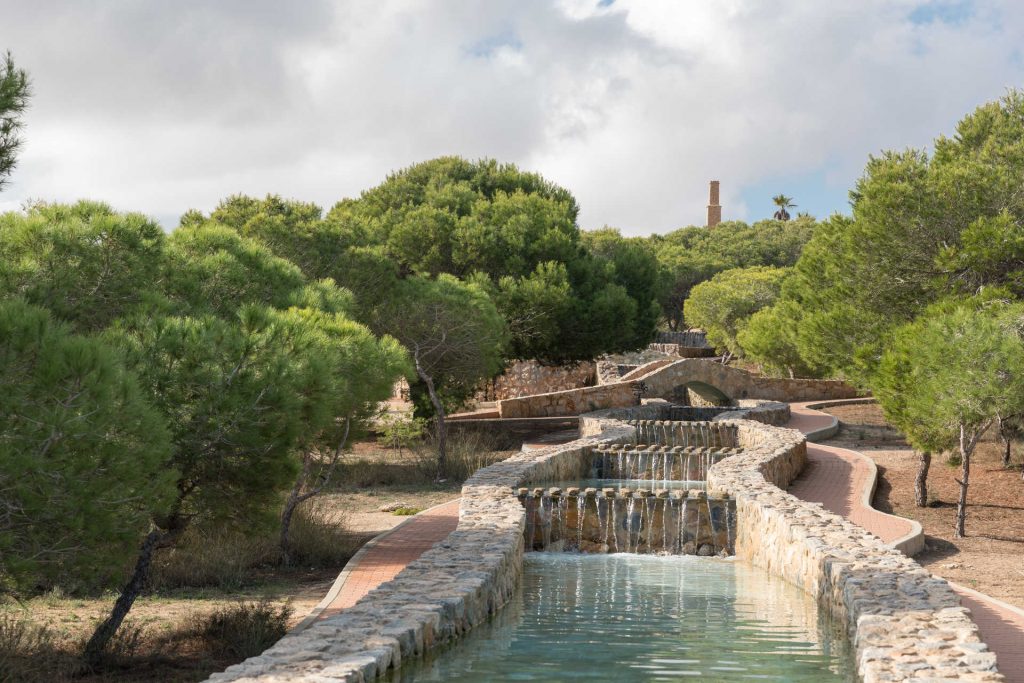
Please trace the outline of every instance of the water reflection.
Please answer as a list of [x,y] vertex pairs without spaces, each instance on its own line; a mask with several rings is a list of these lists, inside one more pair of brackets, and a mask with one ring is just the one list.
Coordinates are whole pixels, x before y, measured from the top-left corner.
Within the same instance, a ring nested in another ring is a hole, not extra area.
[[560,679],[599,681],[661,681],[695,677],[712,681],[753,680],[788,681],[854,681],[855,670],[847,638],[819,614],[815,601],[798,588],[742,563],[702,558],[626,555],[582,555],[535,553],[527,556],[521,591],[495,621],[427,661],[395,674],[393,681],[543,681]]

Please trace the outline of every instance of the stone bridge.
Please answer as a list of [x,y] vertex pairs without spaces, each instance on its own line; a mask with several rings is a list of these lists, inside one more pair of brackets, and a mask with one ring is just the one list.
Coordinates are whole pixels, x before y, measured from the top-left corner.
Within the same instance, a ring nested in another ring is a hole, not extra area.
[[688,403],[689,392],[693,392],[703,401],[712,405],[733,405],[740,399],[757,399],[785,402],[798,402],[856,397],[860,394],[855,388],[841,381],[831,380],[797,379],[763,377],[708,359],[681,359],[666,365],[652,364],[650,371],[635,373],[622,381],[603,385],[573,389],[499,401],[498,408],[501,418],[521,418],[577,415],[597,410],[637,405],[640,398],[660,398],[679,403]]

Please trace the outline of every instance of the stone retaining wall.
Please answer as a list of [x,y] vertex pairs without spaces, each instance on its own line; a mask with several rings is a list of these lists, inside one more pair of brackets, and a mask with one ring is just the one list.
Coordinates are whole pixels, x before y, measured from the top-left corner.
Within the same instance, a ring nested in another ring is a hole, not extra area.
[[655,343],[668,344],[672,344],[694,348],[707,347],[708,345],[705,332],[700,329],[691,329],[683,331],[660,331],[656,334]]
[[915,680],[1000,681],[1004,678],[997,672],[995,656],[981,640],[976,626],[947,582],[931,575],[917,563],[844,518],[788,494],[783,490],[805,465],[807,443],[799,432],[737,421],[738,440],[745,453],[725,459],[711,467],[708,483],[710,493],[735,496],[737,503],[736,556],[799,585],[845,623],[855,645],[859,672],[865,682]]
[[[744,450],[711,466],[708,481],[710,494],[734,497],[737,516],[735,542],[736,555],[803,587],[846,623],[856,648],[859,673],[866,682],[923,680],[1000,681],[994,656],[980,640],[977,628],[947,583],[845,519],[792,496],[783,490],[805,465],[807,444],[800,433],[747,420],[722,420],[713,424]],[[393,667],[453,639],[491,618],[511,597],[521,575],[525,513],[515,487],[576,478],[586,471],[592,446],[634,442],[636,427],[606,412],[604,416],[584,416],[580,432],[594,435],[563,446],[524,452],[477,472],[464,486],[458,529],[410,564],[396,578],[376,588],[354,606],[288,636],[260,655],[212,676],[209,680],[253,683],[371,681]]]
[[595,362],[587,361],[571,365],[551,366],[542,365],[534,360],[518,360],[509,364],[503,374],[486,383],[476,394],[475,399],[479,401],[493,401],[596,385]]
[[630,375],[629,380],[587,388],[543,394],[499,401],[498,408],[502,417],[525,417],[579,414],[605,408],[623,407],[636,404],[636,393],[641,386],[645,397],[666,399],[680,403],[689,402],[687,391],[696,392],[714,405],[733,404],[742,399],[755,399],[790,402],[851,398],[858,396],[858,389],[840,381],[830,380],[776,378],[760,376],[707,359],[681,359],[638,376]]

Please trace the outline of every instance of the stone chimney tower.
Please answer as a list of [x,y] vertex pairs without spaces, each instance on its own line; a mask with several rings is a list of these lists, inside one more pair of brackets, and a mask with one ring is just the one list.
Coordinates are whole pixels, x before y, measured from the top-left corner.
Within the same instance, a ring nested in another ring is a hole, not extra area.
[[718,180],[710,181],[709,203],[707,209],[707,227],[712,228],[721,222],[722,212],[722,208],[719,202],[719,188],[720,184]]

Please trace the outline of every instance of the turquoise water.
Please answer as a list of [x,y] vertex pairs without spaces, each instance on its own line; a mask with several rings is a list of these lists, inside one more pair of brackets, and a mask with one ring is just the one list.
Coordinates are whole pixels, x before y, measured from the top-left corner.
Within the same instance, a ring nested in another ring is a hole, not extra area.
[[391,681],[473,681],[477,682],[581,680],[592,681],[746,680],[800,682],[855,681],[855,668],[847,639],[819,614],[815,602],[799,589],[760,570],[733,561],[678,556],[534,554],[526,555],[522,589],[495,621],[421,663],[404,667]]

